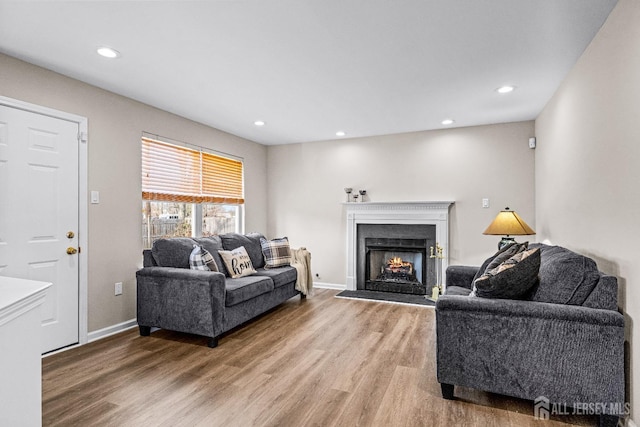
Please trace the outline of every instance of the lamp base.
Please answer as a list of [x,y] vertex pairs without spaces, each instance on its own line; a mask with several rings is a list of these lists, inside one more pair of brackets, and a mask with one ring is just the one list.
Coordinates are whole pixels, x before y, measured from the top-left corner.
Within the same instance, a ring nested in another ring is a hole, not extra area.
[[498,245],[498,249],[502,249],[505,246],[512,243],[515,243],[515,239],[512,237],[510,237],[506,236],[501,239]]

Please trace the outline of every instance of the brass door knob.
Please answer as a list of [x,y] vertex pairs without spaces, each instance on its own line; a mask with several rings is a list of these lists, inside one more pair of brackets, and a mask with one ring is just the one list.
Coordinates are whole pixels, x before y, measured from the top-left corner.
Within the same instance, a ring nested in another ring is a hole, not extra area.
[[66,251],[67,254],[72,255],[77,253],[78,251],[77,249],[72,247],[68,247]]
[[66,237],[70,239],[74,238],[75,235],[73,231],[70,231],[66,233]]

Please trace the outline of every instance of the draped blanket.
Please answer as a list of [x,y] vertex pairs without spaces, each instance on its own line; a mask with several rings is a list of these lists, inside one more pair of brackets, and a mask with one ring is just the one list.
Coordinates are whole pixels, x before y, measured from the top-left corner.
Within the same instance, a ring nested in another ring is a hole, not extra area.
[[305,295],[311,295],[313,288],[313,281],[311,267],[311,253],[304,247],[297,249],[291,249],[291,266],[297,269],[297,279],[295,287],[296,289]]

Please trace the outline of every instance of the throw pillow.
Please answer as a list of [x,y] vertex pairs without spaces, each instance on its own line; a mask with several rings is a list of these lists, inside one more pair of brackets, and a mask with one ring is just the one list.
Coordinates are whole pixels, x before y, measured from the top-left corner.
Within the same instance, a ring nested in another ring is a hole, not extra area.
[[291,252],[289,242],[287,236],[269,241],[263,238],[260,239],[263,254],[265,261],[265,269],[287,266],[291,265]]
[[254,268],[250,258],[244,246],[241,246],[230,251],[226,251],[222,250],[218,251],[222,258],[231,278],[235,278],[247,276],[258,272]]
[[469,296],[476,296],[476,290],[475,283],[482,275],[498,266],[503,262],[515,255],[526,250],[529,242],[519,243],[514,242],[506,245],[498,250],[494,255],[485,260],[472,280],[473,286],[472,291]]
[[193,248],[189,258],[190,265],[190,269],[197,270],[213,271],[218,272],[218,267],[211,253],[206,250],[200,245],[194,243]]
[[474,282],[476,296],[487,298],[522,299],[537,284],[540,265],[540,250],[537,248],[518,253],[494,268],[488,271]]

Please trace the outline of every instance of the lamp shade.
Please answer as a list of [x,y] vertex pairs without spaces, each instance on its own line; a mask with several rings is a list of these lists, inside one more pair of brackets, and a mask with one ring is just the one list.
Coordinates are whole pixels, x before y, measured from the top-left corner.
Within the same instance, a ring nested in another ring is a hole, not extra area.
[[536,234],[534,230],[520,218],[518,214],[514,211],[510,211],[508,207],[501,211],[483,233],[486,235],[531,235]]

